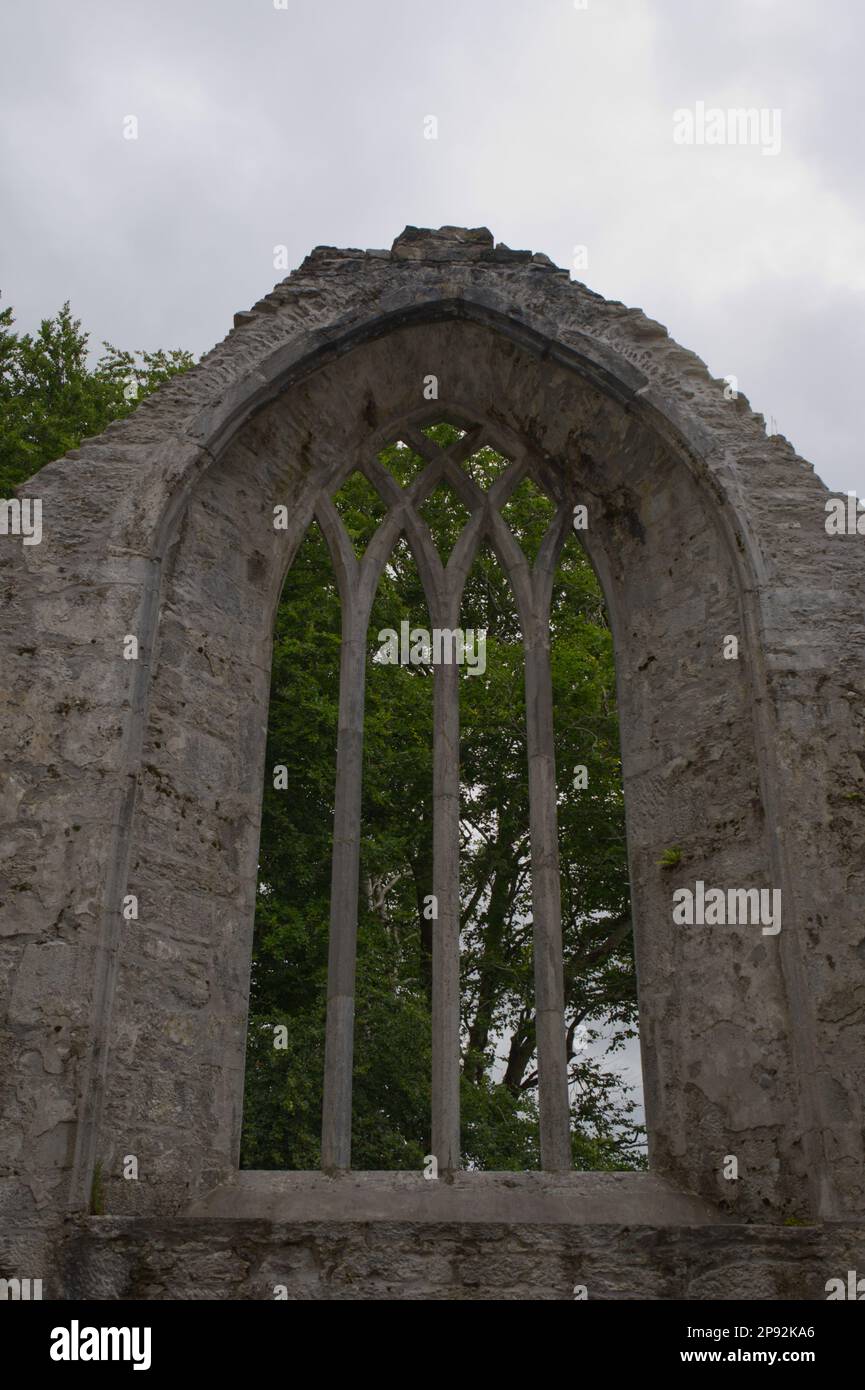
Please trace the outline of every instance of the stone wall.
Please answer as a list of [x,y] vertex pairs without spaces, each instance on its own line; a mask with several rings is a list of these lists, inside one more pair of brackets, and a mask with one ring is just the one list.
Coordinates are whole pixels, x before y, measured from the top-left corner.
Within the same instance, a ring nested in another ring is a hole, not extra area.
[[[195,368],[21,489],[43,501],[43,543],[27,548],[5,537],[0,555],[3,727],[0,896],[0,1208],[39,1226],[88,1209],[97,1164],[104,1175],[108,1213],[174,1216],[236,1170],[273,607],[319,489],[334,490],[367,452],[396,437],[407,420],[472,419],[504,454],[521,448],[554,495],[580,497],[591,510],[586,543],[604,586],[615,633],[650,1152],[654,1171],[742,1217],[778,1222],[864,1215],[862,1097],[865,1092],[865,927],[862,923],[865,615],[861,536],[827,537],[824,487],[783,438],[767,438],[763,422],[641,312],[602,300],[539,255],[496,247],[486,231],[407,229],[389,252],[318,249]],[[752,927],[673,929],[670,891],[695,883],[781,889],[784,927],[775,937]],[[657,863],[671,845],[684,855],[674,876]],[[289,505],[290,531],[273,531],[272,507]],[[141,1181],[123,1182],[120,1161],[136,1154]],[[439,376],[439,402],[423,402],[422,381]],[[740,637],[739,661],[722,658],[725,635]],[[727,1154],[741,1163],[737,1184],[720,1176]],[[138,896],[139,921],[122,920],[125,895]],[[124,635],[139,637],[139,660],[123,660]]]
[[863,1227],[842,1224],[807,1228],[765,1226],[677,1227],[603,1225],[359,1222],[276,1223],[244,1220],[200,1221],[176,1219],[89,1218],[77,1221],[57,1249],[53,1276],[46,1281],[45,1296],[76,1299],[453,1300],[564,1300],[585,1299],[706,1300],[826,1300],[826,1282],[865,1268]]

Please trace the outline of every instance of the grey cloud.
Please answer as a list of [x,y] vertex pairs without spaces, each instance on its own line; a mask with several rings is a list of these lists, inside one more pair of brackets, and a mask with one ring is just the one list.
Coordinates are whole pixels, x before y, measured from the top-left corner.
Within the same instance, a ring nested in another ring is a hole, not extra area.
[[[257,300],[283,273],[273,267],[273,246],[285,245],[292,266],[316,243],[387,246],[405,224],[485,223],[508,244],[542,250],[568,265],[578,242],[591,248],[586,281],[603,294],[639,304],[719,373],[737,371],[741,388],[836,488],[861,486],[862,393],[857,377],[865,354],[863,192],[856,122],[865,13],[841,0],[734,0],[722,7],[690,0],[592,0],[582,13],[569,0],[369,1],[363,5],[294,0],[281,12],[263,0],[148,0],[148,4],[93,0],[85,6],[8,0],[0,18],[4,79],[0,99],[0,162],[4,202],[0,257],[0,288],[27,329],[68,297],[94,338],[128,346],[209,348],[229,330],[233,312]],[[779,160],[760,160],[759,150],[724,151],[672,149],[671,110],[699,99],[741,101],[782,107],[785,144]],[[140,118],[140,140],[123,141],[121,120],[129,113]],[[439,117],[439,140],[423,140],[423,117]]]

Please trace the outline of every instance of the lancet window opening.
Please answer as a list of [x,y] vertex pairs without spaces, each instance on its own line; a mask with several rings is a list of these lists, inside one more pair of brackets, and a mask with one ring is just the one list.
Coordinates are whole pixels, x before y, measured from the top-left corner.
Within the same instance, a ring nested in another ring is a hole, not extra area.
[[[321,1160],[325,1171],[350,1168],[355,994],[367,631],[377,585],[398,540],[405,535],[417,566],[433,629],[457,630],[464,585],[484,539],[491,545],[511,584],[522,631],[525,671],[535,994],[542,1169],[569,1170],[571,1160],[550,652],[550,606],[556,565],[572,524],[572,502],[561,496],[532,566],[500,513],[532,468],[524,451],[519,451],[484,492],[466,470],[465,463],[484,446],[484,426],[473,425],[444,448],[415,425],[401,429],[399,438],[423,460],[422,470],[403,488],[372,452],[359,467],[388,509],[362,556],[358,557],[329,490],[316,498],[315,517],[326,540],[334,566],[342,613],[336,788],[334,814]],[[433,721],[433,889],[439,913],[433,927],[431,1143],[440,1171],[460,1168],[460,874],[459,668],[454,661],[434,664]],[[471,514],[444,564],[420,509],[440,484],[447,484]]]

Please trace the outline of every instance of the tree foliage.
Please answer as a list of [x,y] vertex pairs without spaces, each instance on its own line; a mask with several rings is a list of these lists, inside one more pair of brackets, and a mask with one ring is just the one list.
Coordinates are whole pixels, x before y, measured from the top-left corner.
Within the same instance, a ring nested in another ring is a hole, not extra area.
[[0,497],[5,497],[40,468],[77,446],[82,439],[99,433],[110,421],[127,415],[142,398],[175,373],[193,364],[191,354],[180,350],[133,353],[119,350],[107,343],[94,369],[88,365],[88,339],[66,302],[53,318],[44,319],[35,335],[15,333],[12,307],[0,310]]

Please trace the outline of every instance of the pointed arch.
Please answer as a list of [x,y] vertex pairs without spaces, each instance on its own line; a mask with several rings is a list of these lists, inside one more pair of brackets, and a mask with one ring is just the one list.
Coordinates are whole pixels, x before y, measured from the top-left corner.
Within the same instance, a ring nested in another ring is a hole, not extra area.
[[[585,542],[605,591],[616,643],[642,1023],[647,1040],[647,1116],[654,1167],[680,1185],[746,1212],[836,1214],[863,1209],[861,1030],[846,1025],[858,978],[856,899],[862,868],[827,810],[860,740],[862,568],[854,548],[824,533],[826,490],[783,440],[770,440],[742,397],[729,403],[700,363],[639,313],[602,300],[537,258],[495,251],[482,233],[402,237],[387,257],[322,250],[260,305],[197,369],[70,459],[49,465],[26,488],[43,499],[44,543],[16,557],[3,618],[9,688],[24,747],[15,784],[54,859],[21,842],[8,965],[24,1033],[49,1005],[37,981],[58,980],[57,998],[73,1000],[69,1026],[76,1066],[44,1081],[71,1137],[43,1145],[28,1177],[59,1207],[86,1208],[96,1162],[111,1162],[118,1142],[144,1153],[151,1182],[138,1186],[139,1209],[174,1211],[232,1173],[236,1160],[270,631],[283,576],[319,498],[350,460],[367,455],[377,429],[417,421],[422,379],[435,371],[449,411],[531,451],[540,477],[578,489],[592,516]],[[780,890],[785,922],[777,938],[673,932],[669,880],[657,866],[667,848],[684,845],[691,879]],[[54,715],[60,676],[88,665],[89,699],[61,729]],[[751,1177],[733,1194],[717,1173],[732,1136]],[[128,933],[117,910],[126,891],[138,894],[141,926]],[[87,833],[65,848],[70,801],[86,809]],[[140,662],[117,660],[117,636],[139,635]],[[61,587],[83,597],[73,629],[56,594]],[[724,662],[718,643],[739,633],[742,659]],[[28,1096],[26,1036],[12,1050]],[[276,536],[273,505],[289,507],[290,530]],[[27,730],[46,726],[49,748],[27,742]],[[59,767],[68,797],[58,797],[47,766]],[[35,636],[43,679],[31,675]],[[117,1210],[132,1197],[116,1183]]]

